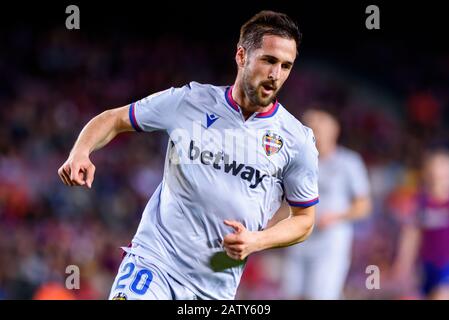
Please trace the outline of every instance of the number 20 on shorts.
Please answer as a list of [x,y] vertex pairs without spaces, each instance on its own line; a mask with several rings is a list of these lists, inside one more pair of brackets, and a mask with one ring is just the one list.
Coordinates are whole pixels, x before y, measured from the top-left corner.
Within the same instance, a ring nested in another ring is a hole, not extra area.
[[[153,278],[151,271],[147,269],[142,269],[136,272],[132,281],[130,284],[130,290],[139,295],[143,295],[146,293]],[[126,285],[121,283],[132,276],[135,270],[135,266],[132,262],[125,264],[122,270],[125,274],[120,277],[117,282],[116,289],[122,289],[126,287]]]

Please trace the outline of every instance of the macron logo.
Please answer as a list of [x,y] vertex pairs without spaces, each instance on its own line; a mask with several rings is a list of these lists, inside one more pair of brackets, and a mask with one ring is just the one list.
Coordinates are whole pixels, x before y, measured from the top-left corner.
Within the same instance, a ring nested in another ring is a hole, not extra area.
[[214,114],[208,115],[210,114],[206,113],[207,121],[207,128],[208,128],[217,120],[218,120],[219,117]]

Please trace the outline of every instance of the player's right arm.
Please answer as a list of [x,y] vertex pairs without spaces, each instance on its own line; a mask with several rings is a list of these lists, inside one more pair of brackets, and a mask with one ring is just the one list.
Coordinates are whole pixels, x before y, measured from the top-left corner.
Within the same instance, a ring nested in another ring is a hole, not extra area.
[[85,126],[80,133],[65,163],[58,169],[58,173],[63,183],[69,186],[86,186],[90,189],[94,179],[95,167],[89,157],[92,152],[101,148],[107,144],[119,133],[134,130],[129,117],[129,113],[130,105],[108,110],[107,110],[91,119]]
[[101,148],[111,141],[118,133],[129,131],[144,131],[149,132],[157,130],[163,130],[169,133],[178,126],[177,118],[178,108],[185,95],[192,89],[191,84],[178,88],[172,88],[152,94],[148,97],[126,106],[108,110],[91,119],[82,130],[72,149],[66,162],[59,168],[58,174],[65,185],[74,186],[78,185],[91,187],[94,177],[95,167],[88,157],[92,152]]

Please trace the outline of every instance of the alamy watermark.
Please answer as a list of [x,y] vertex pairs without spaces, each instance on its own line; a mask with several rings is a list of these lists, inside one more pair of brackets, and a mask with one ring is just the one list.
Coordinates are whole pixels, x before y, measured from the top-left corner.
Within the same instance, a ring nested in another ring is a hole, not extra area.
[[376,265],[368,265],[365,270],[365,273],[368,274],[368,275],[365,282],[365,287],[369,290],[379,290],[380,288],[380,270],[378,266]]
[[378,6],[374,5],[370,5],[366,7],[365,12],[367,14],[369,14],[365,21],[365,25],[368,30],[379,29],[380,29],[380,11]]
[[70,290],[80,289],[80,270],[78,266],[76,265],[68,265],[66,268],[65,273],[68,274],[68,275],[65,282],[65,287]]
[[70,15],[66,18],[65,25],[68,30],[78,29],[79,31],[80,27],[80,10],[78,6],[76,5],[70,5],[66,7],[65,13]]
[[[365,13],[370,15],[368,15],[365,21],[365,25],[368,30],[380,29],[380,8],[376,5],[370,5],[365,8]],[[66,7],[65,13],[70,15],[66,19],[65,24],[67,29],[70,30],[76,29],[79,30],[80,28],[80,8],[76,5],[70,5]]]

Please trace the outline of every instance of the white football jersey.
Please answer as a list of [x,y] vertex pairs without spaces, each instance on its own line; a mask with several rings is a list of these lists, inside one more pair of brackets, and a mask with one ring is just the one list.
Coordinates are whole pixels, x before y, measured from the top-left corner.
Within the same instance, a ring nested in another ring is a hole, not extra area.
[[239,106],[232,98],[232,87],[222,87],[192,82],[187,85],[159,92],[130,105],[129,114],[132,125],[138,131],[165,130],[169,135],[169,139],[163,179],[146,206],[131,248],[123,248],[129,252],[150,259],[160,268],[204,299],[234,299],[245,263],[228,258],[222,247],[222,239],[234,230],[224,224],[223,220],[235,220],[240,222],[250,231],[263,230],[272,216],[280,206],[284,196],[291,206],[307,207],[318,203],[318,155],[312,130],[304,126],[281,105],[276,101],[268,112],[255,113],[245,120]]

